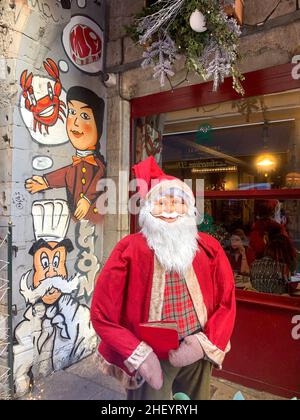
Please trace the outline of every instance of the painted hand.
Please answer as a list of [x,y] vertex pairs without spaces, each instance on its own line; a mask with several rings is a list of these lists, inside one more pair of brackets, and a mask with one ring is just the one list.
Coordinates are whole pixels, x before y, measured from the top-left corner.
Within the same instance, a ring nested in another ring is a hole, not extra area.
[[158,391],[162,388],[163,384],[163,375],[161,367],[160,362],[155,353],[151,352],[144,362],[142,364],[138,370],[139,373],[152,388]]
[[175,351],[173,350],[169,352],[169,361],[172,366],[177,367],[183,367],[188,366],[204,358],[204,353],[199,341],[195,335],[185,338],[181,344],[178,350]]
[[87,214],[90,208],[90,203],[84,198],[83,198],[78,201],[76,210],[75,211],[74,215],[78,220],[82,220]]
[[33,176],[32,178],[25,181],[25,186],[26,190],[32,194],[39,193],[37,192],[43,191],[49,188],[47,183],[45,179],[43,177],[39,176]]

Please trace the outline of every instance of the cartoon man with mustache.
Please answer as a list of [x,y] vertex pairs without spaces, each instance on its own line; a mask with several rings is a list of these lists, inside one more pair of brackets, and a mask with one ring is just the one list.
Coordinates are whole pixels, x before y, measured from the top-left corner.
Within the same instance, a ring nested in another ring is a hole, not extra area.
[[15,329],[15,339],[18,344],[14,346],[15,359],[14,366],[17,394],[21,395],[27,392],[31,380],[40,375],[44,376],[75,363],[92,352],[96,345],[96,337],[90,322],[90,312],[88,307],[82,304],[73,296],[78,291],[80,279],[79,275],[69,278],[67,268],[67,254],[73,251],[72,243],[66,236],[70,221],[70,214],[67,203],[62,200],[45,200],[34,202],[32,211],[36,241],[28,253],[33,256],[33,263],[34,271],[31,287],[29,284],[30,270],[22,276],[20,283],[20,293],[24,298],[27,306],[23,319]]
[[96,224],[101,221],[101,215],[98,214],[96,203],[98,198],[101,193],[97,191],[97,184],[105,176],[105,162],[103,157],[100,152],[100,141],[103,131],[103,122],[105,105],[103,99],[99,97],[93,92],[83,87],[71,87],[67,94],[68,113],[66,125],[68,136],[70,141],[76,150],[72,165],[67,166],[42,176],[34,176],[26,181],[25,186],[28,192],[34,194],[45,190],[57,188],[66,188],[69,208],[74,219],[79,221],[84,219]]

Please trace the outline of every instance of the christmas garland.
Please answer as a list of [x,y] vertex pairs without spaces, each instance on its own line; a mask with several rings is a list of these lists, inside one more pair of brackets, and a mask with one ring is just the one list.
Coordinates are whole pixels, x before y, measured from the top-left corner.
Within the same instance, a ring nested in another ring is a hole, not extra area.
[[141,14],[135,16],[133,25],[126,28],[128,33],[134,41],[139,42],[144,48],[142,67],[152,66],[154,70],[154,78],[160,79],[160,83],[164,87],[165,79],[174,76],[174,63],[183,53],[186,58],[186,65],[188,70],[193,70],[206,81],[212,78],[215,92],[224,81],[225,77],[233,77],[233,87],[238,93],[244,95],[244,90],[240,81],[244,79],[238,67],[239,56],[238,47],[241,30],[236,20],[226,15],[222,7],[229,1],[209,0],[159,0],[151,6],[144,8]]

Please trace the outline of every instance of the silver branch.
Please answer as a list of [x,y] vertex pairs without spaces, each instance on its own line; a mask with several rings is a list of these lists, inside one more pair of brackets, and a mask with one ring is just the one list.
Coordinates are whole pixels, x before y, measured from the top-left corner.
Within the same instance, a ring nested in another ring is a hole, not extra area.
[[141,34],[140,41],[141,44],[145,44],[152,36],[162,28],[167,29],[168,24],[176,18],[186,0],[158,0],[158,4],[162,5],[161,9],[157,12],[143,18],[139,21],[138,28],[138,32]]

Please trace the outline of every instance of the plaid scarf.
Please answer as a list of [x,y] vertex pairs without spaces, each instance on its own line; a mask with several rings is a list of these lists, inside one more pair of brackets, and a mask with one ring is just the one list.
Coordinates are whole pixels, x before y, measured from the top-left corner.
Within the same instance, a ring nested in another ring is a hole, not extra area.
[[201,328],[188,288],[185,279],[176,273],[172,272],[166,274],[166,280],[163,309],[162,320],[165,321],[177,321],[179,334],[181,339],[190,335],[201,329]]

